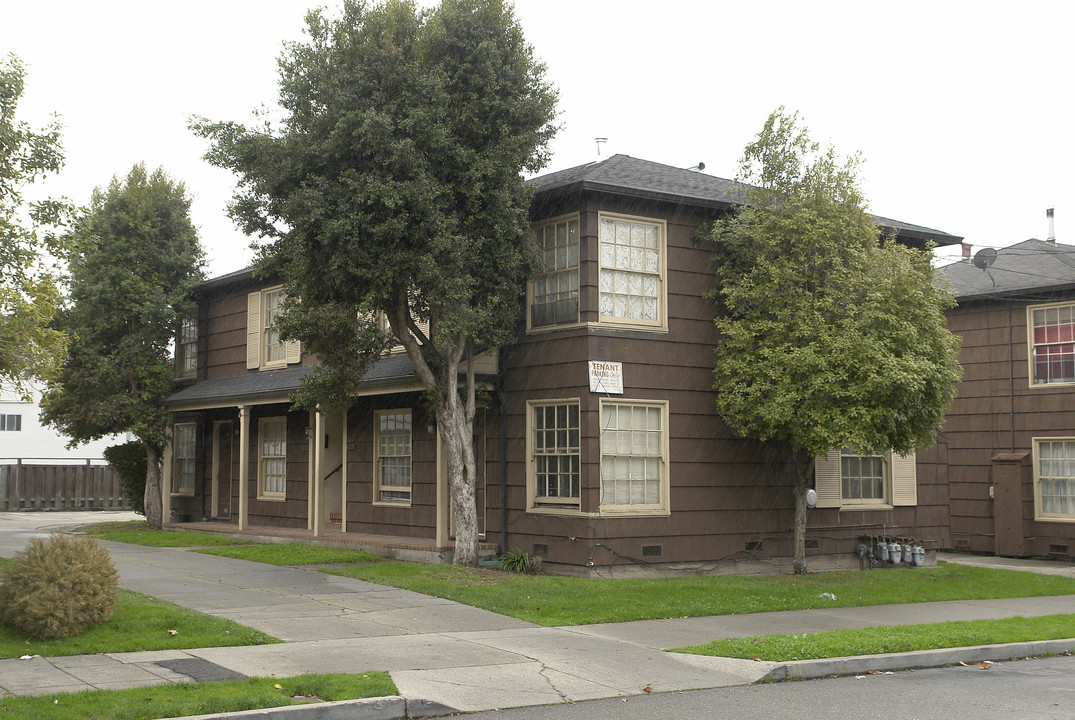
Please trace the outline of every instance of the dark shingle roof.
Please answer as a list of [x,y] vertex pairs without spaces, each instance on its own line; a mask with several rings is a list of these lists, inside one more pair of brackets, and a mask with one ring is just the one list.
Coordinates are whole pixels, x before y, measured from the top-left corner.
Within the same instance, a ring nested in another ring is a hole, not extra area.
[[941,278],[951,284],[958,301],[1075,289],[1075,246],[1053,243],[1030,239],[1012,246],[999,249],[994,263],[984,270],[965,260],[945,266],[940,269]]
[[[683,169],[618,154],[599,162],[593,162],[530,179],[539,194],[589,191],[606,192],[640,198],[662,200],[719,209],[747,204],[747,185],[694,170]],[[940,245],[957,244],[963,237],[909,223],[875,216],[878,225],[895,230],[901,238],[932,241]]]
[[[302,379],[314,370],[310,367],[297,367],[212,379],[199,382],[172,395],[165,402],[170,409],[175,410],[193,406],[251,403],[275,399],[285,399],[297,390]],[[381,359],[364,375],[362,387],[409,386],[417,380],[409,357],[405,354],[395,354]]]
[[746,186],[740,183],[695,171],[678,168],[618,154],[602,161],[590,163],[535,178],[530,181],[542,192],[560,189],[601,190],[647,198],[677,201],[692,201],[696,204],[727,207],[744,204]]

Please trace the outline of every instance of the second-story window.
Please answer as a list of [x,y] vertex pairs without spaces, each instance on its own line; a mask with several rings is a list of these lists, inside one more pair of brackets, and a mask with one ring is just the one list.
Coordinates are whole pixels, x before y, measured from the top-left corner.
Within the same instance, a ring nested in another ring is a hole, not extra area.
[[275,321],[280,313],[284,297],[282,289],[268,291],[263,294],[264,304],[262,318],[263,325],[262,332],[264,347],[264,364],[270,364],[283,362],[285,357],[285,348],[275,327]]
[[196,374],[197,366],[197,322],[195,318],[184,318],[182,323],[176,346],[176,369],[178,377],[192,377]]
[[1045,307],[1029,308],[1032,384],[1036,385],[1062,383],[1075,383],[1075,305],[1068,304]]
[[558,219],[534,227],[534,239],[538,255],[539,269],[533,280],[531,302],[530,325],[534,328],[563,324],[577,323],[579,319],[579,221],[577,217]]
[[663,267],[664,223],[635,218],[603,215],[600,220],[600,316],[602,321],[622,322],[644,325],[658,325],[663,323],[664,276]]
[[281,312],[285,294],[282,286],[253,292],[248,295],[247,318],[247,369],[275,369],[301,361],[301,345],[299,341],[283,341],[275,327],[275,323]]

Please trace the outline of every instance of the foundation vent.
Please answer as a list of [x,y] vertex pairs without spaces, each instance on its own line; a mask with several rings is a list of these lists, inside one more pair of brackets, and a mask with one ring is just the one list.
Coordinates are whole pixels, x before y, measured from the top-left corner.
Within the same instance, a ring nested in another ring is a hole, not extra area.
[[804,542],[804,549],[813,550],[819,549],[819,539],[806,539]]
[[763,550],[763,541],[748,541],[745,545],[745,550],[749,552],[759,552]]
[[642,547],[642,557],[662,557],[662,545],[647,545]]
[[546,556],[548,553],[548,545],[535,543],[533,546],[533,550],[532,554],[535,555]]
[[1053,544],[1049,544],[1049,555],[1069,555],[1069,545]]

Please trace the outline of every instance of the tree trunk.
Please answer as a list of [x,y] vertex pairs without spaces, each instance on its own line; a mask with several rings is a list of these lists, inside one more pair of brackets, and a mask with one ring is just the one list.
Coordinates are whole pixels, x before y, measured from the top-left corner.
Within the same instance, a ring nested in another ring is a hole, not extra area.
[[794,548],[793,568],[795,574],[805,574],[807,570],[805,554],[806,512],[806,493],[809,487],[806,481],[800,474],[795,487],[795,501],[794,534],[793,540]]
[[794,547],[793,562],[794,574],[807,574],[807,568],[805,554],[805,544],[807,509],[806,495],[811,483],[812,476],[813,458],[795,449],[793,453],[793,462],[796,470],[795,505],[793,543]]
[[[428,391],[434,393],[437,400],[436,416],[440,435],[447,446],[446,456],[448,481],[455,531],[454,563],[472,567],[478,567],[478,534],[475,490],[476,480],[473,435],[473,423],[476,407],[476,392],[473,362],[474,348],[465,335],[456,335],[449,344],[436,374],[427,361],[413,332],[408,331],[410,312],[402,295],[393,313],[389,313],[389,321],[395,335],[403,345],[411,360],[416,373]],[[460,394],[459,372],[465,353],[466,359],[466,376],[465,397]]]
[[[455,534],[455,547],[453,563],[473,567],[478,566],[478,535],[475,493],[475,479],[472,472],[468,472],[468,465],[473,468],[473,438],[468,428],[463,410],[458,401],[438,413],[438,424],[442,429],[442,435],[447,445],[447,467]],[[471,458],[471,463],[466,462],[467,455]]]
[[[443,384],[448,389],[442,399],[442,405],[438,413],[438,423],[448,431],[444,435],[448,448],[448,478],[455,529],[455,548],[453,563],[476,568],[479,564],[477,514],[475,491],[476,482],[473,437],[473,421],[475,410],[475,381],[472,362],[473,347],[459,338],[459,353],[453,353],[446,364],[446,376]],[[466,401],[460,397],[458,378],[461,352],[465,346],[467,353]]]
[[147,466],[144,500],[145,517],[150,528],[155,529],[162,529],[163,515],[161,483],[161,473],[158,449],[149,443],[145,443]]

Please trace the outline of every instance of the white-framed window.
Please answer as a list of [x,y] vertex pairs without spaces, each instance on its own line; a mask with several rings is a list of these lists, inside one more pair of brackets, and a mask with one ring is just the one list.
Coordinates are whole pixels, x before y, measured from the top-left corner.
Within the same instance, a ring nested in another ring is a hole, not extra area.
[[196,423],[176,423],[173,429],[174,457],[174,466],[172,488],[172,493],[179,495],[193,495],[195,487],[196,443]]
[[22,431],[21,414],[0,414],[0,431],[16,432],[17,431]]
[[540,509],[566,511],[576,511],[580,510],[581,486],[580,442],[580,408],[578,399],[535,401],[528,403],[528,452],[529,462],[528,483],[529,509]]
[[[383,312],[377,310],[376,317],[379,329],[388,336],[392,336],[393,332],[387,315]],[[430,323],[428,319],[421,320],[413,316],[411,317],[420,331],[428,337],[430,332]],[[389,351],[394,354],[404,352],[405,348],[401,342],[396,342]]]
[[284,344],[275,328],[275,321],[281,310],[284,297],[283,289],[268,290],[263,293],[262,338],[263,365],[282,364],[285,359],[285,349]]
[[176,342],[176,372],[178,377],[192,377],[196,374],[197,366],[197,343],[198,339],[196,318],[184,318]]
[[538,258],[538,270],[530,284],[530,296],[528,322],[530,328],[540,328],[559,325],[579,323],[579,217],[575,216],[558,218],[535,225],[531,231]]
[[1062,383],[1075,383],[1075,304],[1068,303],[1046,306],[1028,306],[1028,334],[1031,386],[1037,386]]
[[817,458],[815,462],[815,488],[818,498],[818,507],[833,507],[851,510],[878,509],[888,509],[895,506],[912,506],[917,504],[916,458],[914,453],[902,455],[891,452],[878,452],[846,447],[832,450],[824,457]]
[[601,214],[599,221],[600,261],[599,288],[599,313],[601,322],[611,322],[647,327],[665,327],[665,245],[666,225],[663,221],[615,215]]
[[1075,438],[1035,438],[1033,442],[1033,451],[1035,494],[1035,519],[1050,521],[1075,522]]
[[282,341],[275,327],[275,321],[281,310],[285,295],[282,286],[253,292],[248,295],[247,316],[247,369],[275,369],[301,361],[301,344],[297,341]]
[[668,445],[667,425],[668,407],[667,402],[615,401],[602,399],[601,407],[601,512],[665,513],[669,510]]
[[411,501],[412,467],[412,412],[408,409],[375,411],[375,454],[376,502],[401,505],[409,505]]
[[258,498],[263,499],[284,499],[286,487],[287,416],[261,418],[259,422]]

